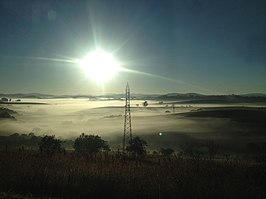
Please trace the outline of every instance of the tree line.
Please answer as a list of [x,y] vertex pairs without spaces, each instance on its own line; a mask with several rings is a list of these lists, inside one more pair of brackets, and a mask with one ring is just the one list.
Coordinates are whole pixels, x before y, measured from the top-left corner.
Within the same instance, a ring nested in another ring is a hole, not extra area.
[[[75,151],[79,154],[84,155],[88,155],[95,154],[102,151],[111,151],[110,147],[107,141],[103,140],[99,135],[88,135],[84,133],[82,133],[79,137],[75,139],[73,147]],[[40,141],[38,145],[39,145],[39,150],[41,153],[45,153],[49,155],[53,155],[60,152],[64,151],[61,144],[64,142],[59,139],[55,138],[55,136],[53,135],[45,135]],[[146,154],[146,149],[148,145],[148,143],[143,139],[138,136],[131,138],[128,143],[126,148],[126,152],[130,153],[136,156],[140,156]],[[161,148],[159,152],[164,155],[170,155],[174,153],[174,150],[170,148]]]
[[[76,152],[82,155],[93,154],[95,154],[101,151],[109,151],[111,150],[109,145],[107,141],[103,140],[99,135],[88,135],[84,133],[82,133],[79,137],[75,139],[73,147],[74,147],[75,152]],[[53,155],[60,152],[65,151],[62,147],[62,142],[60,139],[56,139],[54,135],[45,135],[40,141],[38,145],[39,145],[39,150],[41,153],[45,153],[49,155]],[[128,142],[128,146],[126,147],[126,151],[132,153],[136,155],[142,155],[146,153],[146,148],[148,145],[146,141],[137,136],[133,138]]]
[[[54,136],[56,135],[50,135],[38,136],[31,132],[32,133],[26,134],[21,134],[15,133],[8,136],[0,136],[0,144],[1,148],[25,150],[26,149],[37,150],[42,153],[45,153],[49,155],[53,155],[53,154],[65,151],[65,147],[72,149],[76,152],[83,155],[97,153],[101,151],[110,151],[111,149],[107,141],[103,140],[99,135],[87,134],[83,133],[78,137],[74,140],[62,140]],[[142,155],[147,152],[148,142],[138,136],[134,137],[127,143],[126,152],[132,153],[136,155]],[[164,155],[171,155],[175,150],[168,148],[163,148],[158,151]]]

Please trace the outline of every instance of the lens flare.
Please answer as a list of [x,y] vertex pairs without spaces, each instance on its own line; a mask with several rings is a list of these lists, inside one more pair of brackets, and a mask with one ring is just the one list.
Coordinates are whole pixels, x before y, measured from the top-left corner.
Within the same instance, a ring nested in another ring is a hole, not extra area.
[[99,49],[87,55],[87,56],[80,60],[80,65],[85,74],[91,79],[99,83],[103,83],[113,78],[120,69],[119,63],[116,61],[112,54],[106,52],[102,50]]

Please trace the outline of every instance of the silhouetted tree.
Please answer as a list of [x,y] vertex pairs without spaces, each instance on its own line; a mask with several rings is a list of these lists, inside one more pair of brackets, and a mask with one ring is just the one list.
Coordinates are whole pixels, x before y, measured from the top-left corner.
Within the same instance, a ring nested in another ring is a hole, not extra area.
[[36,135],[32,132],[31,132],[27,135],[30,137],[32,137]]
[[46,153],[51,156],[52,155],[56,153],[61,151],[62,150],[61,145],[62,141],[58,139],[56,139],[54,135],[50,136],[47,135],[43,137],[39,143],[39,151],[42,152]]
[[144,101],[143,104],[144,107],[147,107],[148,106],[148,102],[146,101]]
[[3,97],[3,99],[2,97],[0,101],[7,102],[8,102],[8,98]]
[[137,136],[138,137],[135,137],[131,140],[129,142],[129,146],[127,146],[126,150],[130,152],[132,152],[136,154],[137,155],[142,155],[146,153],[146,148],[148,145],[146,141]]
[[75,151],[82,154],[86,154],[88,153],[90,154],[99,152],[101,150],[110,150],[109,146],[106,141],[102,140],[100,136],[96,135],[87,135],[83,133],[79,136],[79,137],[75,139],[74,146]]
[[174,153],[174,150],[170,148],[161,148],[160,151],[161,154],[164,155],[170,155]]

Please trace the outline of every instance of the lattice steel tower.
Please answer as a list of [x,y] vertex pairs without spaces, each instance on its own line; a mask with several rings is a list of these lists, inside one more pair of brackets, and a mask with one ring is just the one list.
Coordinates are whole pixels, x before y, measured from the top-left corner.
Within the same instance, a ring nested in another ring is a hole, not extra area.
[[127,142],[131,140],[132,140],[132,133],[131,120],[130,103],[130,91],[129,84],[127,83],[125,92],[126,94],[125,112],[124,119],[124,126],[123,143],[123,154],[125,151]]

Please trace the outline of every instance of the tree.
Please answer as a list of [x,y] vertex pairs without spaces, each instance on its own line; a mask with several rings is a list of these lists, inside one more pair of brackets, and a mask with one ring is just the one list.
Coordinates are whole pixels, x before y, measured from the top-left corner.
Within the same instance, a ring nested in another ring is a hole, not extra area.
[[168,155],[166,156],[173,154],[174,152],[174,150],[170,148],[162,148],[161,147],[160,152],[162,155]]
[[82,154],[86,154],[88,153],[90,154],[99,152],[101,149],[104,150],[110,150],[109,146],[106,141],[102,140],[100,136],[96,135],[87,135],[83,133],[79,136],[79,137],[75,139],[74,146],[75,151]]
[[137,155],[141,155],[146,153],[146,148],[148,145],[146,141],[137,136],[138,137],[135,137],[131,140],[129,141],[129,145],[126,149],[127,151],[135,153]]
[[0,101],[4,102],[8,102],[8,98],[3,97],[3,99],[2,97]]
[[146,101],[144,101],[143,104],[144,107],[147,107],[148,106],[148,102]]
[[57,140],[53,134],[53,136],[49,136],[47,135],[43,137],[39,143],[39,151],[42,152],[46,153],[50,156],[55,154],[56,153],[61,151],[62,150],[61,145],[62,141],[58,139]]

